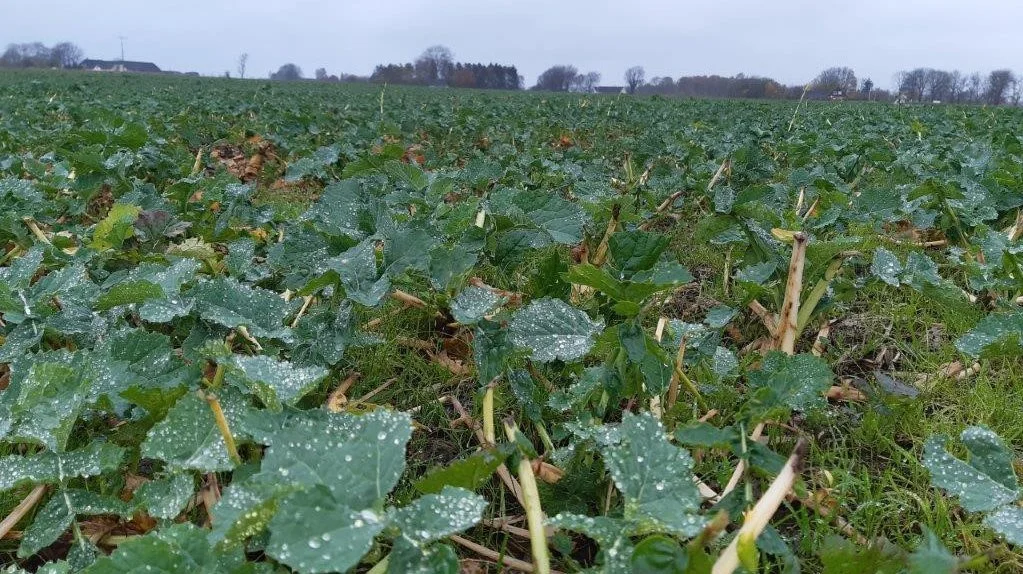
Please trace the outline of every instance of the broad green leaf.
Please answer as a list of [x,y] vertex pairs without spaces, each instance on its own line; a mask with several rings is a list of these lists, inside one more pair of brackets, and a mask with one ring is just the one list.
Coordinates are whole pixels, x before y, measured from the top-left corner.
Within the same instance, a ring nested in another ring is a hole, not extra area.
[[[171,470],[195,470],[204,472],[230,471],[234,466],[228,454],[226,445],[216,422],[209,403],[193,391],[180,398],[164,419],[150,430],[146,439],[141,445],[142,456],[165,461]],[[240,438],[238,432],[242,427],[246,409],[243,398],[238,396],[238,392],[231,389],[225,389],[217,394],[223,411],[236,440]]]
[[582,239],[582,230],[587,220],[586,215],[580,206],[575,203],[565,200],[553,193],[541,191],[515,191],[511,201],[523,211],[531,222],[548,233],[556,243],[571,245],[579,243]]
[[504,298],[487,288],[472,285],[467,287],[451,301],[451,313],[457,322],[467,325],[474,324],[492,312],[504,302]]
[[925,539],[908,558],[909,574],[956,574],[959,570],[959,560],[949,552],[934,533],[925,527],[924,531]]
[[985,517],[984,524],[1000,534],[1010,543],[1023,548],[1023,508],[1011,505],[1007,505],[992,512]]
[[405,467],[405,448],[411,436],[412,422],[405,413],[377,410],[364,415],[330,414],[324,422],[307,418],[297,420],[275,436],[263,459],[263,468],[283,483],[290,482],[308,486],[323,485],[333,494],[338,503],[352,509],[369,508],[385,497],[396,484]]
[[905,559],[901,550],[883,539],[870,543],[865,547],[861,547],[839,536],[832,535],[825,538],[817,552],[823,567],[822,574],[861,574],[868,572],[875,574],[899,574],[904,571]]
[[685,537],[695,536],[704,526],[705,520],[697,514],[702,500],[694,482],[692,474],[693,461],[688,452],[669,443],[660,422],[647,414],[637,416],[627,412],[618,428],[620,439],[601,448],[604,462],[624,500],[624,519],[655,529]]
[[11,424],[8,440],[28,441],[40,443],[53,451],[63,451],[70,437],[74,425],[86,406],[91,380],[69,365],[41,360],[30,365],[28,375],[19,385],[17,398],[11,407]]
[[285,181],[290,182],[295,182],[300,180],[305,177],[312,175],[320,175],[324,173],[325,168],[338,161],[339,157],[339,148],[336,146],[327,146],[318,148],[310,157],[304,157],[288,165],[285,176]]
[[676,429],[675,434],[676,439],[682,444],[695,447],[716,448],[729,447],[736,439],[740,438],[734,426],[719,428],[704,422],[695,422]]
[[662,535],[655,535],[647,537],[635,545],[631,558],[631,564],[634,574],[683,574],[687,573],[688,559],[687,553],[675,539]]
[[583,534],[595,541],[599,545],[603,559],[601,571],[610,574],[629,574],[633,572],[631,561],[633,546],[629,538],[628,532],[622,520],[602,516],[592,517],[569,513],[561,513],[548,520],[548,524],[556,528],[564,529]]
[[189,523],[167,525],[143,536],[132,537],[120,545],[108,556],[101,557],[91,566],[83,570],[84,574],[137,574],[142,572],[156,574],[178,574],[185,572],[196,574],[241,574],[252,570],[243,569],[244,556],[240,550],[226,551],[210,547],[203,530]]
[[97,302],[96,310],[103,311],[122,305],[143,303],[150,299],[160,298],[164,296],[164,291],[158,284],[143,280],[119,283],[102,295]]
[[458,574],[459,570],[458,556],[450,546],[445,544],[434,544],[424,547],[419,547],[404,538],[399,538],[395,543],[388,557],[387,574]]
[[759,370],[747,372],[750,387],[755,390],[755,399],[752,405],[755,410],[767,410],[780,408],[801,411],[807,411],[824,405],[823,393],[831,386],[833,375],[828,364],[818,357],[808,354],[789,356],[781,352],[773,351],[766,356]]
[[431,231],[424,229],[411,227],[394,231],[385,241],[384,252],[384,263],[386,275],[393,278],[411,269],[425,272],[429,271],[429,253],[439,243]]
[[205,319],[228,328],[247,327],[252,336],[285,339],[290,338],[290,331],[284,327],[284,320],[291,314],[296,302],[286,302],[274,292],[257,287],[249,287],[232,278],[218,277],[212,280],[200,282],[191,289],[190,294],[195,299],[198,312]]
[[234,482],[224,489],[222,497],[210,512],[213,529],[208,536],[212,544],[239,545],[249,538],[258,535],[266,529],[276,512],[281,498],[297,490],[296,486],[269,480],[267,475],[256,475],[247,480]]
[[327,265],[337,273],[348,297],[354,301],[366,306],[372,307],[378,305],[390,287],[390,281],[388,276],[377,271],[377,265],[374,241],[368,239],[341,255],[328,261]]
[[302,216],[303,220],[312,221],[315,226],[323,232],[331,235],[346,236],[359,241],[372,231],[374,224],[370,201],[358,182],[348,180],[332,184],[326,187],[317,202]]
[[111,514],[126,517],[132,515],[134,506],[115,497],[102,495],[82,490],[58,490],[35,516],[31,524],[24,532],[17,554],[23,558],[30,557],[51,544],[68,529],[77,515],[94,515]]
[[347,348],[356,338],[353,317],[353,305],[349,302],[343,302],[335,309],[323,305],[314,306],[311,311],[304,316],[293,331],[294,339],[291,355],[292,362],[301,365],[335,365],[341,361]]
[[82,449],[61,453],[47,451],[28,456],[12,455],[0,458],[0,491],[4,491],[23,484],[51,484],[73,477],[92,477],[117,468],[121,462],[124,455],[124,450],[108,443],[94,441]]
[[146,508],[150,516],[169,520],[174,518],[182,511],[189,500],[194,495],[195,487],[193,478],[187,473],[182,472],[173,474],[147,482],[140,487],[135,494],[135,500],[141,505]]
[[226,363],[229,367],[226,380],[236,382],[240,387],[250,389],[267,406],[274,410],[281,410],[283,404],[292,406],[306,394],[315,388],[330,373],[326,368],[317,366],[297,367],[286,361],[278,361],[266,355],[249,356],[232,355]]
[[903,271],[902,266],[895,254],[884,248],[877,248],[874,253],[874,257],[870,268],[872,274],[891,286],[898,287],[900,284],[900,275]]
[[479,522],[487,505],[486,500],[473,492],[456,487],[446,486],[438,494],[426,494],[404,507],[395,511],[392,517],[392,523],[400,529],[403,536],[419,545],[441,540],[449,536],[466,530]]
[[429,471],[415,483],[415,487],[419,492],[427,494],[441,492],[445,487],[452,486],[474,491],[480,488],[493,474],[504,461],[508,455],[502,450],[496,449],[489,449],[480,451],[462,459],[457,460],[444,467],[438,467]]
[[123,242],[134,234],[134,222],[142,210],[139,206],[115,203],[110,209],[106,217],[97,224],[94,229],[92,241],[90,246],[97,251],[102,251],[113,248],[120,247]]
[[374,537],[384,529],[385,522],[371,510],[353,510],[337,502],[326,488],[318,487],[311,490],[293,493],[282,500],[276,513],[269,525],[270,537],[266,550],[269,555],[299,572],[307,574],[346,571],[355,566],[366,552],[370,550]]
[[984,427],[969,427],[961,433],[961,439],[971,456],[967,463],[950,454],[944,447],[948,437],[937,435],[928,438],[924,446],[923,464],[930,472],[932,485],[943,489],[960,499],[960,504],[967,510],[972,512],[993,510],[1018,498],[1021,494],[1012,465],[1012,454],[996,434]]
[[640,231],[622,231],[612,235],[608,243],[609,253],[616,268],[621,270],[626,278],[630,277],[637,272],[653,268],[668,245],[669,241],[668,237],[662,234]]
[[534,360],[545,362],[556,360],[568,361],[580,358],[588,352],[597,334],[603,327],[603,321],[592,321],[585,312],[574,308],[560,300],[545,298],[533,302],[516,313],[509,328],[509,340],[517,346],[530,349]]
[[973,357],[979,357],[983,355],[1018,355],[1023,349],[1023,312],[1018,311],[1006,313],[994,313],[987,316],[975,327],[958,339],[955,343],[956,347],[962,352]]

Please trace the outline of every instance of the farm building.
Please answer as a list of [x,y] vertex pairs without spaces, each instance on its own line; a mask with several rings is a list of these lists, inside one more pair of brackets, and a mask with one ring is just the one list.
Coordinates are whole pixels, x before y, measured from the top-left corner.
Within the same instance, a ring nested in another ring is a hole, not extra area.
[[127,72],[161,73],[160,68],[153,63],[149,62],[143,62],[119,60],[109,61],[104,60],[86,59],[81,62],[80,68],[85,70],[100,71]]

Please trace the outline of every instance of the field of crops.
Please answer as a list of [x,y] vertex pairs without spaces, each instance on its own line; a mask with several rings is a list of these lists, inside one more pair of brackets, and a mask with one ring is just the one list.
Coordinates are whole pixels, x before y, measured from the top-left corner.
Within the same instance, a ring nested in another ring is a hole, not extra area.
[[10,572],[567,572],[720,573],[724,572],[929,573],[1023,571],[1023,489],[1018,478],[1023,432],[1023,111],[975,107],[709,101],[45,72],[3,72],[0,79],[0,560]]

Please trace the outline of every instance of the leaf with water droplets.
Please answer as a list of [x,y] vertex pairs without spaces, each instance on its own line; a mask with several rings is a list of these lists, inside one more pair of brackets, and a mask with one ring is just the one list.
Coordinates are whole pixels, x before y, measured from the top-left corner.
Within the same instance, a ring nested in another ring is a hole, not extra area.
[[392,523],[400,529],[403,536],[419,545],[437,541],[472,527],[481,520],[483,512],[487,505],[486,500],[473,492],[459,488],[447,486],[438,494],[428,494],[414,501],[407,506],[395,511],[392,517]]
[[574,308],[561,300],[545,298],[532,302],[525,308],[516,313],[509,328],[509,337],[512,343],[518,346],[531,349],[533,359],[540,362],[549,362],[557,359],[568,361],[580,358],[588,352],[594,341],[595,336],[603,329],[603,321],[592,321],[585,312]]
[[1002,535],[1009,543],[1023,547],[1023,508],[1011,505],[1007,505],[987,515],[984,520],[984,524]]
[[98,251],[119,247],[128,238],[134,235],[134,229],[133,224],[141,211],[140,207],[134,205],[115,203],[110,209],[106,217],[95,226],[93,233],[93,238],[90,246]]
[[664,234],[640,231],[622,231],[612,235],[608,243],[608,251],[615,267],[623,273],[623,278],[627,278],[640,271],[652,269],[669,244],[669,238]]
[[47,451],[30,456],[13,455],[0,458],[0,491],[4,491],[19,485],[27,483],[38,484],[55,483],[67,478],[96,476],[104,472],[116,469],[120,464],[124,455],[124,450],[111,444],[94,441],[82,449],[61,453]]
[[385,274],[378,272],[375,249],[375,240],[367,239],[342,254],[327,261],[327,266],[336,272],[348,298],[365,306],[372,307],[378,305],[390,287],[390,278]]
[[562,512],[547,521],[550,526],[584,534],[593,540],[599,545],[603,559],[602,572],[609,574],[632,574],[632,567],[630,561],[634,548],[629,538],[629,533],[623,520],[602,516],[592,517],[576,514]]
[[215,544],[236,545],[264,531],[277,511],[280,498],[297,490],[297,486],[279,482],[275,477],[262,472],[246,480],[234,482],[224,489],[221,499],[209,510],[213,528],[209,535],[209,540]]
[[241,574],[252,571],[250,566],[245,568],[245,558],[240,549],[222,549],[212,547],[206,539],[205,531],[187,522],[182,524],[175,524],[151,531],[144,536],[130,537],[108,556],[102,556],[91,566],[84,570],[82,574],[132,574],[142,572],[149,574],[178,574],[185,572],[192,574]]
[[257,287],[249,287],[232,278],[218,277],[212,280],[203,281],[195,285],[188,294],[194,298],[197,310],[204,319],[229,328],[245,326],[254,337],[268,337],[286,340],[290,337],[290,331],[283,326],[284,321],[290,314],[298,301],[286,302],[274,292]]
[[1012,454],[998,436],[987,428],[976,426],[965,429],[960,437],[971,456],[968,462],[956,458],[943,447],[948,438],[941,435],[932,436],[925,442],[923,464],[930,472],[932,485],[946,490],[960,499],[960,504],[968,511],[990,511],[1015,500],[1021,495],[1012,465]]
[[35,516],[30,526],[24,531],[18,551],[19,557],[28,558],[51,544],[68,529],[77,515],[95,515],[110,514],[126,517],[131,515],[134,510],[134,506],[117,498],[82,490],[60,490],[54,494]]
[[163,297],[163,291],[160,286],[149,281],[142,280],[138,281],[128,281],[119,283],[100,296],[96,305],[96,310],[103,311],[122,305],[143,303],[150,299]]
[[688,452],[670,443],[659,421],[648,414],[638,415],[626,413],[618,429],[620,434],[619,441],[602,447],[601,451],[606,466],[624,499],[624,517],[628,521],[685,537],[695,536],[704,526],[705,519],[697,515],[702,500],[692,476],[693,461]]
[[747,372],[747,378],[755,396],[746,406],[758,416],[768,416],[772,412],[779,410],[807,411],[825,405],[823,394],[831,385],[834,376],[828,364],[818,357],[808,354],[801,354],[790,356],[774,350],[766,356],[759,370]]
[[387,574],[454,574],[459,572],[458,556],[450,546],[445,544],[432,544],[425,547],[419,547],[404,538],[399,538],[395,543],[388,558]]
[[989,356],[1015,356],[1020,354],[1023,349],[1023,312],[1017,311],[1006,313],[993,313],[981,320],[979,324],[961,337],[955,342],[955,346],[962,352],[972,357]]
[[934,533],[924,526],[925,539],[908,558],[909,574],[955,574],[959,572],[959,559],[949,552]]
[[369,508],[384,497],[397,483],[405,467],[405,448],[411,436],[411,419],[405,413],[377,410],[363,415],[329,414],[325,420],[297,419],[276,435],[264,458],[263,469],[277,477],[280,482],[292,482],[308,486],[323,485],[331,491],[339,503],[353,509]]
[[325,487],[318,487],[311,490],[293,493],[281,501],[277,513],[269,524],[270,538],[265,550],[270,556],[300,572],[306,574],[346,571],[355,566],[372,545],[374,537],[383,530],[386,523],[370,510],[354,510],[339,503]]
[[448,486],[453,486],[474,491],[481,487],[493,474],[508,456],[508,449],[500,448],[494,448],[477,452],[465,458],[455,461],[444,467],[438,467],[429,471],[415,483],[415,489],[422,493],[438,493]]
[[327,369],[319,366],[297,367],[286,361],[278,361],[266,355],[249,356],[232,355],[228,361],[227,380],[244,389],[249,389],[270,409],[280,411],[283,405],[292,406],[306,394],[315,388],[329,373]]
[[474,324],[492,312],[504,302],[504,298],[487,288],[472,285],[467,287],[451,301],[451,313],[457,322],[467,325]]
[[876,248],[870,270],[872,274],[891,286],[897,287],[901,284],[899,276],[902,272],[902,266],[895,254],[884,248]]
[[[7,440],[35,442],[43,445],[53,451],[62,451],[66,445],[74,425],[86,405],[91,380],[83,376],[72,367],[61,363],[40,361],[30,365],[28,375],[17,387],[17,397],[11,396],[11,424]],[[4,394],[12,394],[13,389]]]
[[372,213],[373,201],[362,189],[358,182],[348,180],[331,184],[325,188],[316,203],[302,216],[303,220],[312,221],[316,228],[329,235],[350,237],[355,240],[360,240],[373,230],[374,218]]
[[147,509],[150,516],[169,520],[175,518],[183,509],[194,493],[195,488],[193,479],[190,474],[182,472],[173,474],[147,482],[136,491],[134,500]]
[[[234,466],[228,454],[226,445],[209,404],[194,391],[180,398],[164,419],[150,430],[146,439],[141,446],[142,456],[166,461],[168,468],[176,470],[197,470],[203,472],[230,471]],[[236,440],[240,438],[238,434],[247,409],[244,399],[237,390],[226,388],[218,393],[219,401]]]

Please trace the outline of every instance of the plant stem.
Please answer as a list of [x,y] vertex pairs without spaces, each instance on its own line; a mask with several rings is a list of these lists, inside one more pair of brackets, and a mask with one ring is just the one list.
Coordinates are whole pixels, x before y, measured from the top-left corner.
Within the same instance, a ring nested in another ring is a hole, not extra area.
[[[230,459],[236,464],[241,464],[241,458],[239,454],[232,434],[229,425],[218,398],[213,393],[207,393],[205,397],[213,413],[215,420],[224,440]],[[222,386],[225,375],[225,367],[218,363],[212,381],[208,384],[209,388],[214,390],[218,389]]]
[[796,332],[796,339],[801,334],[809,322],[811,316],[844,262],[844,258],[837,258],[830,263],[825,273],[824,277],[817,282],[805,300],[801,305],[797,315]]
[[5,537],[12,528],[38,503],[45,493],[47,489],[47,485],[37,485],[0,523],[0,538]]
[[490,383],[486,388],[483,400],[482,412],[483,418],[483,433],[486,444],[483,446],[492,446],[496,445],[496,433],[494,411],[494,389],[496,385],[496,380]]
[[[530,543],[535,571],[541,574],[550,574],[551,569],[542,509],[536,481],[531,462],[528,457],[522,456],[518,464],[518,478],[522,488],[523,500],[530,537]],[[506,420],[504,424],[505,431],[509,442],[515,442],[516,427],[513,421]]]
[[801,232],[793,234],[794,244],[790,262],[785,295],[780,314],[780,323],[775,341],[777,348],[789,355],[793,355],[797,331],[798,317],[806,250],[808,239],[807,235]]
[[764,529],[787,495],[791,490],[798,476],[807,448],[807,443],[805,439],[800,439],[786,464],[767,490],[745,517],[744,523],[728,547],[722,553],[713,566],[712,574],[731,574],[739,565],[738,545],[745,542],[752,543]]
[[383,558],[376,564],[365,573],[367,574],[384,574],[388,569],[390,553]]

